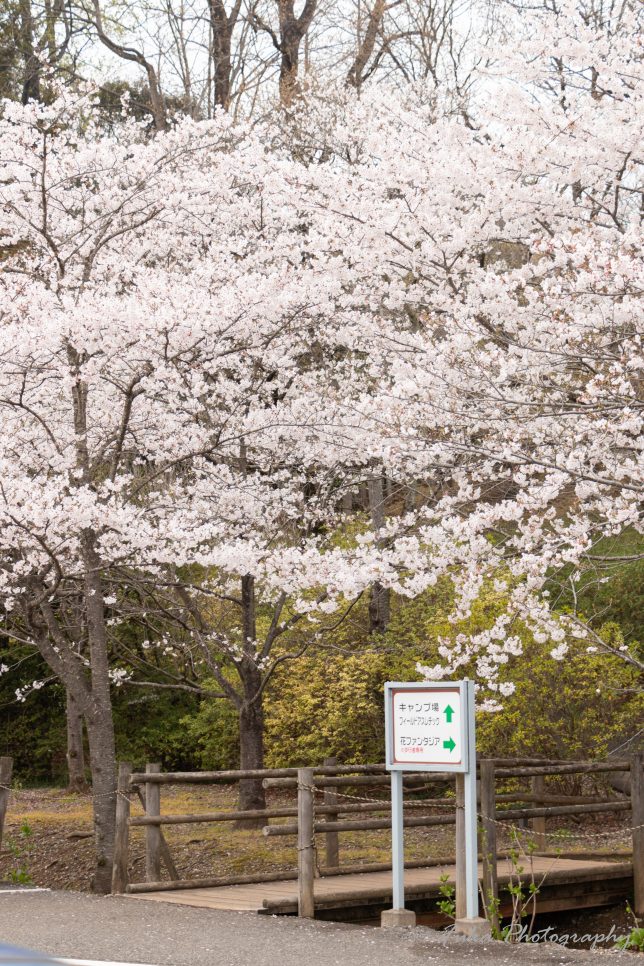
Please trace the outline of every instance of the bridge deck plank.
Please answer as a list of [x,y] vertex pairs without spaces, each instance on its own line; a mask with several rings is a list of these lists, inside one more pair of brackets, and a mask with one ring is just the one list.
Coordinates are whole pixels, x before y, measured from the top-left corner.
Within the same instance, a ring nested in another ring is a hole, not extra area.
[[[203,888],[133,894],[129,898],[184,904],[198,907],[239,911],[263,911],[266,901],[272,906],[278,902],[285,910],[297,902],[297,881],[277,881],[215,888]],[[323,906],[328,906],[337,898],[344,907],[352,897],[357,905],[362,901],[373,901],[379,895],[384,899],[391,895],[391,872],[372,872],[324,877],[315,880],[315,899]],[[536,882],[545,874],[554,877],[560,882],[594,881],[628,872],[629,863],[555,857],[536,856],[532,858]],[[455,866],[448,865],[405,870],[405,883],[408,894],[438,891],[442,875],[447,874],[450,882],[454,882]],[[507,877],[512,870],[509,860],[500,860],[498,864],[499,879]]]

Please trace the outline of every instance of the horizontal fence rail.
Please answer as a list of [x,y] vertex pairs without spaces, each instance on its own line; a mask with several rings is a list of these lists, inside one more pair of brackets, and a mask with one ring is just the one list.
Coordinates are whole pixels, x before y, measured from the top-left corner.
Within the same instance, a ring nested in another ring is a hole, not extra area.
[[554,765],[530,765],[519,769],[511,767],[496,767],[496,776],[500,778],[518,778],[536,776],[551,776],[576,774],[617,772],[630,770],[631,762],[625,759],[624,761],[602,762],[581,762],[561,763]]
[[[388,829],[391,825],[391,819],[367,819],[362,821],[314,823],[313,832],[320,833],[334,831],[340,832]],[[404,828],[446,825],[455,825],[455,816],[426,816],[422,817],[404,817]],[[298,831],[298,825],[278,825],[264,827],[263,833],[266,837],[296,835]]]

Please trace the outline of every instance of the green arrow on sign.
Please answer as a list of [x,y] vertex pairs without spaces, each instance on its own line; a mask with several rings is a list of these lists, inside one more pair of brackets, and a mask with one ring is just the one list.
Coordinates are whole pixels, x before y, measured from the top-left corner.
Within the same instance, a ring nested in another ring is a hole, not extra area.
[[453,714],[454,714],[454,709],[448,704],[444,710],[444,712],[446,716],[446,721],[447,723],[451,723]]
[[456,744],[453,739],[450,736],[449,740],[444,741],[442,746],[452,752],[456,746]]

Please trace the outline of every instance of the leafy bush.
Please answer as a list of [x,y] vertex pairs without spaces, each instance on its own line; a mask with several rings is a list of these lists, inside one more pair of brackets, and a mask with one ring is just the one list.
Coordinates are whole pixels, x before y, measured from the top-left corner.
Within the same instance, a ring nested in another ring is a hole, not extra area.
[[[386,634],[368,651],[360,650],[361,627],[343,628],[342,649],[351,653],[319,652],[292,665],[285,665],[267,698],[267,759],[271,766],[311,764],[333,754],[346,763],[384,760],[383,684],[388,680],[419,680],[416,661],[436,663],[439,637],[453,638],[457,633],[475,633],[491,625],[504,606],[501,594],[487,587],[473,606],[471,617],[455,626],[446,619],[452,602],[444,584],[412,601],[393,601],[391,623]],[[551,643],[538,644],[524,626],[513,629],[523,641],[524,655],[509,658],[504,676],[515,684],[515,693],[502,699],[502,711],[478,713],[478,753],[491,756],[543,756],[561,758],[603,758],[613,742],[624,740],[633,733],[633,724],[644,717],[644,697],[640,689],[636,670],[618,658],[588,651],[585,641],[570,641],[570,652],[561,663],[550,658]],[[607,623],[600,631],[605,640],[619,647],[621,640],[619,626]],[[462,675],[475,677],[474,665],[462,668]]]
[[[239,724],[236,710],[227,700],[202,698],[196,712],[184,716],[181,720],[182,732],[186,746],[192,749],[192,759],[195,766],[208,770],[225,770],[239,767]],[[216,683],[206,681],[204,687],[212,686],[217,691]]]
[[[522,656],[513,662],[510,675],[516,686],[515,694],[503,699],[503,711],[479,715],[478,726],[479,754],[525,756],[536,755],[557,758],[604,758],[612,742],[627,739],[635,729],[633,724],[644,717],[644,695],[639,691],[636,670],[618,658],[588,651],[585,642],[571,640],[569,654],[559,663],[549,657],[550,644],[540,645],[533,641]],[[613,625],[601,630],[607,641],[618,631]]]
[[382,761],[384,752],[383,685],[388,679],[418,679],[413,659],[374,651],[346,656],[322,654],[302,660],[280,675],[279,684],[272,689],[267,702],[267,762],[272,767],[302,765],[321,762],[326,756],[336,756],[344,763]]
[[113,697],[117,758],[131,762],[136,766],[152,761],[159,761],[165,770],[188,770],[194,767],[198,759],[198,746],[193,736],[185,726],[186,717],[199,710],[199,701],[197,697],[181,691],[145,689],[125,686],[114,690]]

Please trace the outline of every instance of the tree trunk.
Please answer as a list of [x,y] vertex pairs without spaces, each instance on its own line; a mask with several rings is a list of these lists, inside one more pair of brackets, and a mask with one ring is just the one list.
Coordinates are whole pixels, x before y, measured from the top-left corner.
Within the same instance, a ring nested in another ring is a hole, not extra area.
[[40,101],[41,97],[40,85],[41,65],[35,49],[33,19],[31,4],[31,0],[21,0],[20,5],[21,27],[21,41],[23,64],[22,95],[21,100],[24,105],[33,100]]
[[85,571],[85,602],[90,658],[91,680],[91,712],[85,717],[88,731],[94,805],[96,868],[92,888],[96,893],[110,893],[115,829],[116,791],[116,762],[114,728],[111,703],[107,638],[105,622],[103,585],[101,575],[101,561],[96,548],[96,535],[90,531],[85,531],[81,538]]
[[385,0],[375,0],[374,6],[369,14],[367,26],[364,36],[358,39],[358,50],[347,76],[347,83],[359,91],[364,80],[365,71],[369,60],[373,52],[385,9],[386,4]]
[[279,43],[274,42],[281,55],[280,64],[279,87],[281,103],[286,107],[291,106],[298,95],[300,90],[298,81],[300,46],[302,40],[309,28],[316,10],[318,0],[306,0],[300,16],[296,18],[294,0],[278,0],[278,5],[280,28],[280,38]]
[[[244,704],[240,710],[240,769],[262,769],[264,765],[264,714],[262,700],[260,698],[251,704]],[[266,808],[266,799],[261,779],[247,779],[239,782],[239,806],[241,810],[262,809]],[[258,820],[245,820],[238,824],[243,827],[262,827],[265,823],[264,819]]]
[[232,37],[239,13],[241,3],[237,2],[233,5],[230,16],[226,12],[223,0],[209,0],[210,21],[212,32],[212,53],[214,64],[215,105],[221,107],[227,111],[230,105],[232,62],[231,57]]
[[[239,712],[240,734],[240,769],[262,769],[264,765],[264,723],[263,698],[261,690],[262,675],[257,665],[255,583],[253,575],[245,575],[241,582],[242,612],[242,625],[244,656],[239,668],[243,689],[243,699]],[[239,807],[243,810],[265,808],[265,795],[261,779],[248,779],[240,781],[239,794]],[[246,827],[262,827],[264,820],[247,820],[240,824]]]
[[68,784],[68,790],[78,792],[87,788],[85,772],[85,761],[83,737],[83,716],[69,688],[66,693],[67,750]]
[[152,66],[146,62],[145,67],[148,79],[151,105],[155,128],[159,132],[164,131],[168,128],[165,100],[158,82],[158,78],[156,72]]
[[280,99],[282,104],[287,107],[291,106],[299,93],[298,75],[299,71],[299,48],[301,38],[292,23],[283,33],[281,44],[281,54],[279,82]]
[[[374,582],[370,590],[369,607],[369,627],[370,633],[384,633],[389,623],[390,617],[390,590],[384,587],[378,582]],[[368,480],[368,491],[369,505],[373,529],[378,532],[385,524],[385,498],[382,474]]]
[[92,781],[95,851],[95,868],[91,886],[94,893],[106,894],[111,891],[111,885],[115,832],[116,786],[116,759],[112,716],[110,708],[105,709],[102,702],[86,720],[87,725]]
[[230,48],[230,38],[219,38],[215,33],[213,42],[214,50],[215,64],[214,71],[214,84],[215,92],[214,97],[215,105],[220,107],[228,111],[230,104],[231,53]]
[[[92,886],[96,892],[110,892],[116,804],[115,744],[110,695],[106,640],[103,627],[101,634],[100,619],[103,608],[103,596],[87,594],[88,585],[100,588],[101,582],[98,570],[88,566],[85,581],[85,604],[89,645],[90,667],[88,671],[78,658],[75,647],[68,641],[58,625],[50,600],[44,594],[38,607],[44,623],[31,624],[34,614],[27,608],[25,615],[41,654],[53,671],[65,685],[68,692],[72,692],[77,711],[83,714],[89,741],[89,752],[93,791],[96,871]],[[82,535],[84,549],[89,537]]]
[[368,610],[369,616],[369,629],[370,633],[384,633],[387,629],[390,618],[390,590],[376,581],[370,588],[369,606]]

